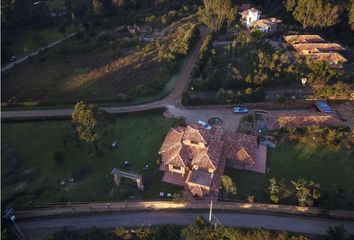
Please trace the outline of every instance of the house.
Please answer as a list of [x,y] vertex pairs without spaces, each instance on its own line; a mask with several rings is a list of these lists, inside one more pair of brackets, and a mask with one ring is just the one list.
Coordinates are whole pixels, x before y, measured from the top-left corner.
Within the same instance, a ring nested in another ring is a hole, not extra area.
[[163,180],[171,183],[185,186],[193,195],[201,197],[211,192],[216,192],[221,180],[221,176],[223,173],[225,162],[222,157],[223,143],[221,137],[223,132],[222,128],[218,126],[214,126],[210,131],[196,126],[188,126],[184,127],[172,128],[167,135],[159,151],[162,161],[160,169],[166,172]]
[[256,136],[235,132],[233,133],[227,133],[224,138],[225,144],[224,155],[226,159],[226,166],[238,169],[244,169],[253,171],[261,173],[265,173],[266,169],[266,162],[267,148],[264,146],[258,144],[258,140],[257,136]]
[[241,22],[243,22],[248,28],[252,27],[254,22],[260,19],[261,11],[258,10],[254,8],[250,8],[240,13],[241,15]]
[[258,20],[253,22],[253,28],[255,28],[259,30],[260,31],[267,33],[275,31],[277,27],[277,24],[282,22],[282,21],[273,17],[274,18],[262,19]]
[[202,197],[207,195],[212,196],[217,196],[218,190],[224,170],[226,164],[231,167],[265,173],[266,147],[258,146],[257,137],[249,135],[236,133],[224,133],[222,126],[213,126],[210,130],[197,126],[187,126],[185,127],[171,128],[166,137],[159,151],[161,158],[160,170],[165,172],[162,181],[182,186],[193,196]]
[[315,62],[320,62],[324,61],[329,63],[332,67],[342,67],[342,63],[347,62],[347,59],[340,54],[339,52],[347,50],[339,44],[335,43],[327,43],[324,39],[317,35],[290,35],[283,37],[286,43],[292,46],[292,47],[300,57],[301,56],[305,57]]

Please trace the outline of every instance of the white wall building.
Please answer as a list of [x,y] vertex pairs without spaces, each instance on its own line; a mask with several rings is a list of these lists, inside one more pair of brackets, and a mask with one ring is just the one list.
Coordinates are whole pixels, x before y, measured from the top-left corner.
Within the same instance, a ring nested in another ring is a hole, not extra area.
[[260,19],[260,17],[261,11],[258,10],[254,8],[253,8],[246,10],[241,13],[241,21],[245,23],[245,24],[248,28],[252,27],[254,22]]

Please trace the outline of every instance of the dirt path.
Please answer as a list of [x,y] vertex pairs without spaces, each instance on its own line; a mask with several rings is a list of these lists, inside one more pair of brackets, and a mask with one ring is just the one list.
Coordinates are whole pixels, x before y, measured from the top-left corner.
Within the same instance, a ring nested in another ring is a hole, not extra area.
[[[198,59],[201,46],[209,32],[209,29],[205,28],[202,28],[200,37],[198,41],[191,53],[186,63],[181,70],[179,74],[179,78],[174,89],[172,91],[168,96],[160,100],[140,105],[103,107],[103,109],[110,113],[116,113],[133,112],[154,109],[167,106],[168,105],[177,105],[180,103],[182,94],[186,85],[187,85],[194,63]],[[61,117],[65,118],[70,117],[73,110],[74,109],[70,108],[66,109],[57,109],[35,110],[1,111],[1,119],[5,120],[10,119],[29,119],[52,118],[56,118]]]

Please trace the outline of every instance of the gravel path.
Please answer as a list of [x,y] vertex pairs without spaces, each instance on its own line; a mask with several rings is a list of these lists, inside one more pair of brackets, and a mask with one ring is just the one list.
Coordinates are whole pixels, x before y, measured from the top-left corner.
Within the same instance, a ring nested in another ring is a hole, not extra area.
[[241,121],[243,115],[233,113],[232,109],[228,108],[208,109],[189,109],[180,107],[176,107],[173,105],[167,105],[167,112],[173,116],[177,118],[181,117],[185,118],[186,122],[189,124],[197,124],[197,120],[201,120],[207,123],[210,118],[217,117],[223,121],[222,125],[225,131],[236,131],[238,128]]

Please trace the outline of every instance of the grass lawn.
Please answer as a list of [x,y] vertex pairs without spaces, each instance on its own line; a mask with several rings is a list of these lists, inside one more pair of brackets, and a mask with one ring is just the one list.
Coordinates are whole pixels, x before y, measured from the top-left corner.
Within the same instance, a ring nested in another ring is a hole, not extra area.
[[[14,44],[10,47],[10,51],[19,58],[30,53],[35,51],[42,47],[43,47],[53,42],[64,38],[63,34],[59,32],[58,27],[51,27],[47,28],[43,28],[35,30],[23,31],[17,38],[13,43]],[[75,31],[74,27],[70,25],[71,26],[66,26],[66,31],[65,35],[69,35]]]
[[[2,129],[2,205],[10,203],[17,208],[29,207],[28,202],[39,203],[70,201],[113,201],[127,199],[157,199],[160,191],[173,193],[179,190],[177,186],[161,183],[162,173],[158,169],[156,162],[158,157],[157,153],[173,120],[165,119],[160,112],[148,112],[150,113],[130,114],[117,117],[108,134],[100,143],[100,148],[104,153],[100,156],[92,154],[94,147],[88,144],[77,141],[73,136],[73,132],[70,121],[50,121],[15,123],[4,123]],[[140,192],[132,180],[124,179],[119,187],[115,187],[113,177],[109,174],[114,167],[124,168],[124,161],[129,161],[132,169],[143,174],[144,192]],[[63,153],[63,160],[55,160],[55,152]],[[114,140],[118,141],[119,147],[112,150],[111,145]],[[62,180],[68,183],[63,188],[59,185]],[[69,177],[74,177],[74,182],[69,184]],[[142,170],[147,163],[149,166],[148,170]]]
[[[300,176],[320,184],[322,192],[322,200],[319,206],[327,207],[333,204],[333,197],[339,188],[344,190],[341,196],[336,201],[336,207],[341,208],[354,208],[354,159],[352,153],[347,149],[339,148],[335,149],[327,147],[319,147],[312,145],[306,145],[293,142],[283,141],[274,149],[268,147],[267,165],[269,168],[269,175],[231,169],[226,169],[225,174],[231,176],[238,186],[239,195],[238,196],[239,199],[244,199],[249,195],[254,195],[257,201],[268,201],[268,195],[266,191],[268,184],[268,176],[273,176],[279,179],[283,178],[287,181],[293,180],[297,180]],[[284,203],[297,203],[293,200],[289,200]]]

